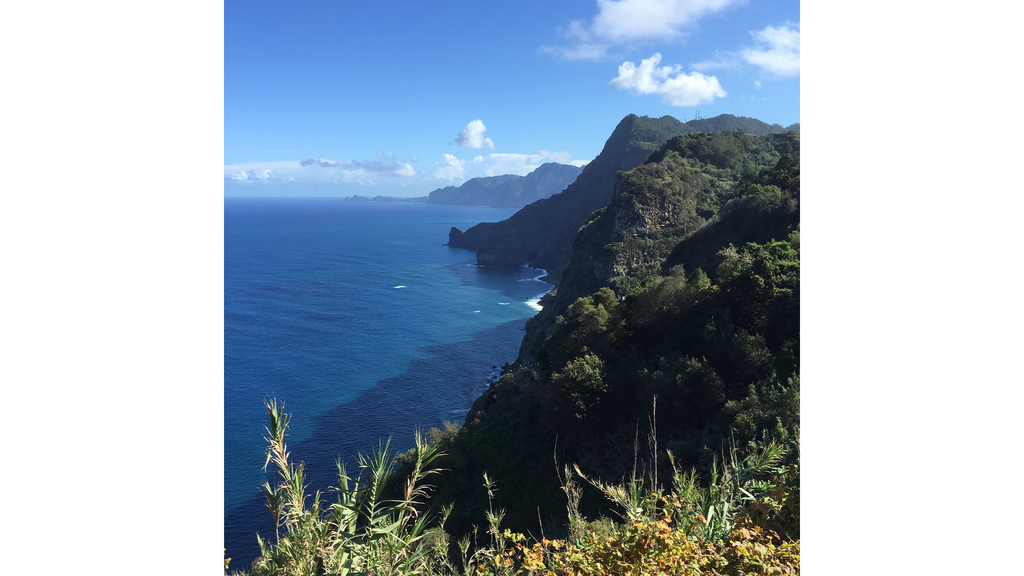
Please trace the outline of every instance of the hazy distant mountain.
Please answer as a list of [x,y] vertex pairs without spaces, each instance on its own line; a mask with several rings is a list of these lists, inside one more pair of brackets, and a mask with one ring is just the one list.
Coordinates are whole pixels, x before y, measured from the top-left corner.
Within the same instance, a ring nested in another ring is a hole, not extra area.
[[500,208],[510,208],[517,209],[562,191],[578,177],[584,168],[550,162],[540,166],[525,176],[509,175],[474,178],[457,187],[453,186],[435,190],[430,193],[427,203],[453,205],[479,205]]

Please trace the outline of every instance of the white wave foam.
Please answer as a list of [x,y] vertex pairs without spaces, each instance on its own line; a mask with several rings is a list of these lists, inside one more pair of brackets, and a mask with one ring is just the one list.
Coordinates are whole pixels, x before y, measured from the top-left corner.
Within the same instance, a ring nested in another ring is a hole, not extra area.
[[525,265],[522,267],[526,268],[539,271],[540,273],[536,276],[532,278],[524,279],[519,281],[534,281],[541,282],[553,285],[552,283],[540,279],[547,275],[547,271],[544,269],[532,267],[532,266]]
[[508,305],[511,303],[507,302],[500,302],[497,304],[502,305]]
[[479,313],[482,311],[478,310],[474,310],[474,313]]
[[528,300],[524,303],[531,308],[539,312],[544,308],[539,304],[539,302],[541,297],[539,296]]
[[399,285],[392,287],[395,289],[399,289],[406,288],[406,286],[404,285]]

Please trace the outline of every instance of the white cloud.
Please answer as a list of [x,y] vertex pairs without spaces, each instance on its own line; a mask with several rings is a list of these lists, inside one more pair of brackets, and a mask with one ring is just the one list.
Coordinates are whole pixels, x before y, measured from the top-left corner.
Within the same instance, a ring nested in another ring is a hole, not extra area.
[[794,76],[799,74],[800,68],[800,38],[799,23],[794,25],[788,22],[778,27],[769,26],[759,31],[750,31],[755,41],[756,48],[743,48],[740,53],[743,60],[778,76]]
[[[378,153],[378,160],[358,161],[338,161],[321,158],[310,158],[301,161],[257,162],[224,166],[226,194],[235,196],[242,190],[246,190],[245,194],[263,194],[262,190],[273,190],[277,193],[288,193],[288,186],[297,185],[296,189],[305,193],[322,194],[316,190],[334,190],[337,195],[343,190],[347,194],[422,195],[437,185],[457,184],[469,178],[507,174],[525,175],[545,162],[551,161],[578,166],[588,164],[586,160],[574,160],[568,152],[542,150],[535,154],[493,153],[476,155],[470,159],[461,159],[455,154],[446,154],[421,174],[410,162],[400,160],[390,153]],[[376,190],[372,193],[358,190],[367,187]],[[318,185],[312,188],[307,185]]]
[[578,20],[571,21],[564,35],[573,40],[575,46],[571,48],[541,45],[540,51],[568,60],[599,60],[605,56],[610,45],[653,40],[670,40],[682,37],[687,29],[692,27],[702,18],[744,2],[746,0],[597,0],[598,13],[594,15],[589,28]]
[[378,159],[366,161],[334,161],[321,158],[311,158],[300,161],[268,162],[259,162],[224,166],[225,179],[233,183],[264,183],[293,182],[305,184],[325,184],[352,183],[366,185],[378,184],[381,177],[391,181],[402,180],[413,180],[421,174],[408,162],[401,161],[390,153],[378,153]]
[[760,81],[758,80],[754,80],[753,82],[754,86],[758,89],[761,89],[762,85]]
[[732,69],[741,66],[743,63],[739,56],[736,52],[727,52],[721,53],[716,51],[714,59],[694,63],[689,66],[693,69],[702,72],[720,69]]
[[469,123],[464,130],[459,132],[456,141],[463,149],[481,149],[483,148],[494,149],[495,146],[492,140],[483,136],[486,129],[481,120],[477,119]]
[[263,168],[254,168],[252,169],[228,173],[226,177],[237,182],[282,182],[284,179],[274,174],[271,169]]
[[453,155],[445,153],[442,161],[434,163],[439,167],[433,174],[434,179],[435,178],[451,181],[464,178],[463,174],[464,172],[465,161],[459,159]]
[[550,161],[565,164],[569,164],[573,161],[570,153],[563,151],[550,152],[550,151],[543,150],[539,153],[546,156]]
[[799,74],[800,58],[799,35],[799,23],[794,24],[787,22],[777,27],[768,26],[762,30],[749,32],[755,41],[755,47],[744,46],[735,51],[716,52],[713,59],[692,64],[692,68],[701,72],[719,69],[731,69],[746,65],[755,65],[777,76],[794,76]]
[[378,152],[378,159],[374,161],[333,161],[320,158],[312,158],[304,160],[299,163],[302,167],[325,168],[332,168],[354,174],[375,174],[387,176],[412,177],[419,174],[410,163],[399,161],[392,152],[385,153]]
[[608,46],[602,44],[582,43],[572,48],[558,46],[542,45],[538,50],[539,52],[553,55],[562,60],[572,61],[587,60],[595,61],[603,59],[607,52]]
[[739,0],[598,0],[599,13],[594,17],[591,32],[597,36],[615,42],[622,42],[647,39],[667,40],[679,36],[684,28],[691,26],[701,18],[739,3]]
[[696,71],[686,74],[682,73],[680,65],[657,67],[661,59],[661,53],[656,53],[650,58],[642,60],[639,67],[628,61],[618,67],[619,76],[609,82],[610,86],[617,89],[625,89],[637,94],[660,94],[666,103],[675,106],[690,106],[713,102],[716,97],[721,98],[727,95],[715,76],[706,76]]
[[486,156],[479,156],[473,159],[472,169],[465,174],[466,178],[512,174],[524,176],[532,171],[545,162],[555,162],[577,166],[585,166],[589,161],[583,160],[573,160],[570,153],[563,151],[555,151],[542,150],[534,154],[504,153],[492,153]]
[[408,163],[402,163],[393,171],[393,175],[397,176],[406,177],[414,177],[418,175],[418,171],[412,166]]

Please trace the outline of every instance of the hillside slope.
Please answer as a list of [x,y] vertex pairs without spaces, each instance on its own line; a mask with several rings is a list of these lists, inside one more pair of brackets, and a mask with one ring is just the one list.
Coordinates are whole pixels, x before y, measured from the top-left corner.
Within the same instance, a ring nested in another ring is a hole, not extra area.
[[[531,361],[518,363],[476,402],[461,431],[442,439],[447,471],[439,482],[438,501],[456,503],[450,526],[456,532],[471,530],[479,509],[487,509],[487,496],[477,481],[485,471],[499,488],[496,504],[508,510],[507,524],[517,530],[539,532],[538,510],[545,511],[540,520],[549,528],[565,522],[549,512],[564,509],[564,496],[552,459],[579,464],[588,475],[611,482],[619,481],[638,465],[658,469],[668,458],[636,453],[636,438],[653,437],[661,450],[670,449],[679,464],[700,470],[731,441],[742,444],[767,436],[790,442],[799,430],[799,139],[792,134],[778,139],[782,148],[794,151],[782,155],[766,137],[727,132],[720,134],[693,134],[669,140],[641,166],[619,176],[613,200],[579,231],[563,281],[545,309],[546,327],[532,326]],[[585,493],[582,508],[588,514],[600,514],[602,499]],[[690,268],[678,263],[704,257],[707,266]],[[758,243],[747,243],[751,237],[766,238]]]
[[519,265],[528,262],[535,266],[547,269],[553,278],[557,278],[568,263],[575,234],[593,211],[606,206],[611,199],[616,172],[633,169],[669,138],[692,131],[685,125],[669,115],[657,119],[629,115],[618,124],[599,155],[585,167],[579,177],[561,193],[527,206],[508,219],[497,223],[481,223],[463,232],[453,227],[449,236],[449,246],[477,250],[477,262],[484,265]]

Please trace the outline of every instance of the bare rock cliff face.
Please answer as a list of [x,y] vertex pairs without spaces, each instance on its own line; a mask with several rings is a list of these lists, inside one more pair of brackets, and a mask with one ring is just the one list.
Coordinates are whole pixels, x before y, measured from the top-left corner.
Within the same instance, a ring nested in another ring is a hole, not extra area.
[[642,165],[629,172],[620,174],[609,206],[593,213],[575,237],[571,261],[564,273],[552,302],[528,323],[523,344],[520,351],[520,362],[530,363],[534,360],[542,342],[552,331],[556,317],[578,298],[589,295],[606,286],[612,288],[621,299],[645,276],[645,270],[651,274],[659,273],[664,260],[680,240],[697,230],[706,221],[696,211],[698,195],[719,194],[723,185],[698,173],[688,161],[671,152],[659,162]]

